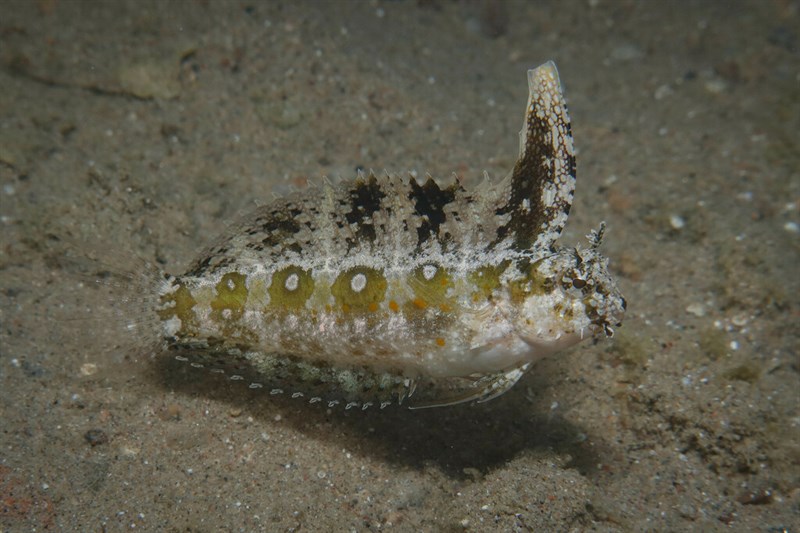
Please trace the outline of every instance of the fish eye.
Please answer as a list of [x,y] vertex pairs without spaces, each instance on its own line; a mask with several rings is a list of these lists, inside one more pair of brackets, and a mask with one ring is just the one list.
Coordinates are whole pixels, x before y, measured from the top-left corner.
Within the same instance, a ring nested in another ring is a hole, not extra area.
[[579,289],[583,289],[586,285],[586,281],[582,279],[578,278],[576,278],[572,280],[572,284],[574,288]]

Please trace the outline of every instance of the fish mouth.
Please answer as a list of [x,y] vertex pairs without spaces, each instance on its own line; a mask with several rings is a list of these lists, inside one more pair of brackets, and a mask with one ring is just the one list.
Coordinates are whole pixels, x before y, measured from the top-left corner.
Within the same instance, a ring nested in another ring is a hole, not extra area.
[[582,332],[576,332],[572,332],[560,333],[551,338],[522,335],[519,337],[531,348],[530,360],[535,361],[570,347],[578,343],[586,337]]

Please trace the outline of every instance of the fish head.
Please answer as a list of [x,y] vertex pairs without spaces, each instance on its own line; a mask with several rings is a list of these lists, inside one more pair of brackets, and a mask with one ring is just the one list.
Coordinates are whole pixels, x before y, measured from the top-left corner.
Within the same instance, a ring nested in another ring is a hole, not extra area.
[[588,249],[567,248],[549,254],[518,269],[523,274],[520,278],[510,281],[509,290],[515,333],[531,347],[531,359],[537,359],[591,337],[613,337],[614,328],[620,325],[625,312],[626,302],[608,269],[608,261],[594,246]]

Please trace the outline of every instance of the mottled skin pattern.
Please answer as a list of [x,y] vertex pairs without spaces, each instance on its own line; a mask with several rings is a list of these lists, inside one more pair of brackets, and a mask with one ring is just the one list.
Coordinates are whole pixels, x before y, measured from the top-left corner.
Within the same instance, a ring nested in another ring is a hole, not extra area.
[[324,184],[262,206],[231,228],[227,236],[205,252],[183,276],[167,277],[160,287],[159,316],[167,346],[182,353],[197,353],[204,364],[234,360],[249,364],[274,391],[335,403],[341,398],[349,406],[388,405],[414,393],[418,407],[492,398],[507,390],[540,358],[594,335],[610,335],[623,316],[625,304],[598,251],[602,230],[591,235],[589,249],[561,249],[555,244],[566,222],[574,193],[575,167],[570,124],[555,65],[550,62],[528,72],[530,94],[520,138],[520,156],[509,176],[497,184],[486,181],[475,191],[466,191],[457,180],[443,187],[430,178],[420,185],[414,178],[370,174],[339,186]]

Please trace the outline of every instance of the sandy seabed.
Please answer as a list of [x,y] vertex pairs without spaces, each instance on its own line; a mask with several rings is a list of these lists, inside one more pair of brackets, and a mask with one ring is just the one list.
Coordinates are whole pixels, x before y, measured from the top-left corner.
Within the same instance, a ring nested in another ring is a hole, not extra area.
[[[796,296],[800,293],[800,5],[797,1],[731,2],[494,2],[444,0],[341,2],[106,2],[6,1],[0,5],[0,527],[9,531],[367,531],[797,531],[800,527],[800,315]],[[513,166],[527,90],[524,71],[549,59],[556,60],[568,98],[578,156],[577,198],[562,243],[575,244],[602,219],[609,225],[604,247],[630,306],[624,324],[611,341],[583,344],[542,362],[511,393],[486,404],[427,410],[343,411],[254,390],[162,357],[141,353],[110,322],[104,290],[84,282],[64,247],[70,239],[119,258],[140,257],[178,273],[239,211],[327,176],[348,179],[360,168],[459,177],[476,184],[485,170],[497,180]]]

